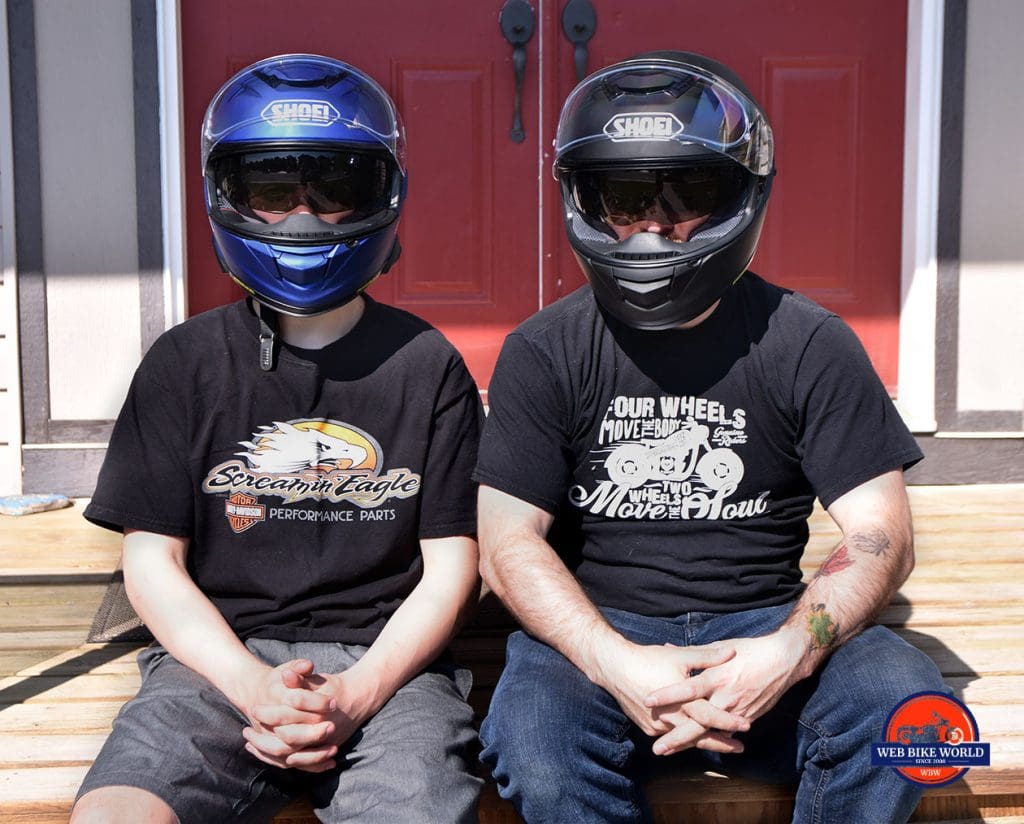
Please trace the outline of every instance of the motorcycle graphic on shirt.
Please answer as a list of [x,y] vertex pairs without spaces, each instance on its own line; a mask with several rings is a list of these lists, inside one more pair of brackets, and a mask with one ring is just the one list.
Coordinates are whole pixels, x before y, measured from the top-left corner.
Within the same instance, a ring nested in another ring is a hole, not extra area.
[[604,464],[611,482],[631,488],[637,488],[651,481],[664,481],[687,482],[696,474],[700,482],[712,489],[734,491],[742,478],[744,470],[742,461],[731,448],[711,447],[709,442],[710,428],[691,419],[685,420],[677,432],[661,440],[644,440],[637,444],[623,444],[615,448]]
[[732,500],[745,474],[745,465],[737,449],[748,442],[745,410],[728,410],[723,403],[696,397],[639,397],[619,396],[612,400],[599,428],[597,444],[589,456],[589,471],[594,483],[581,482],[570,489],[570,500],[580,508],[605,517],[650,520],[673,519],[738,519],[766,513],[768,491],[754,498]]

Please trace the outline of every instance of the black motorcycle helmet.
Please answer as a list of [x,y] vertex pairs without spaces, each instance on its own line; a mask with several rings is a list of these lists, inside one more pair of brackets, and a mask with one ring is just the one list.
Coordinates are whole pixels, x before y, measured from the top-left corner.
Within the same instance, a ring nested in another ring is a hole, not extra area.
[[555,143],[554,173],[560,184],[569,241],[602,309],[632,328],[658,330],[673,328],[704,313],[743,273],[753,257],[762,226],[774,170],[772,133],[764,113],[732,70],[709,58],[686,52],[664,51],[643,54],[600,70],[582,81],[567,98],[562,110]]

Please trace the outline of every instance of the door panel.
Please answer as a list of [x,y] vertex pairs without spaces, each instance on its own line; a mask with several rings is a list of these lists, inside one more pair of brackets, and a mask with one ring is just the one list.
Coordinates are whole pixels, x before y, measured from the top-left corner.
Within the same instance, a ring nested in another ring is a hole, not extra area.
[[[772,281],[800,291],[843,316],[856,330],[886,385],[896,387],[898,342],[906,11],[905,4],[882,0],[824,3],[814,0],[792,0],[786,3],[751,3],[746,0],[723,0],[710,4],[678,4],[680,14],[639,15],[629,0],[592,0],[597,16],[596,32],[589,44],[589,71],[645,51],[671,48],[701,52],[733,67],[766,109],[775,133],[777,173],[758,252],[750,268]],[[545,228],[545,242],[558,244],[553,264],[545,274],[545,298],[551,300],[583,282],[556,214]],[[559,30],[556,80],[559,101],[563,100],[575,83],[572,47]],[[557,126],[557,107],[544,113],[551,134]],[[559,196],[553,181],[547,190],[551,199]]]
[[399,231],[404,250],[399,263],[370,289],[378,299],[405,308],[438,325],[462,352],[480,386],[485,387],[505,333],[538,308],[537,129],[537,37],[527,46],[528,62],[522,112],[528,140],[517,145],[509,139],[514,87],[510,47],[500,32],[497,19],[500,3],[458,0],[434,4],[395,0],[349,0],[343,4],[294,0],[286,5],[255,0],[181,1],[186,145],[189,309],[192,314],[238,298],[242,292],[220,271],[213,254],[203,203],[198,141],[205,107],[217,89],[233,72],[265,56],[293,52],[316,52],[352,63],[378,80],[394,98],[406,125],[410,174],[409,193]]

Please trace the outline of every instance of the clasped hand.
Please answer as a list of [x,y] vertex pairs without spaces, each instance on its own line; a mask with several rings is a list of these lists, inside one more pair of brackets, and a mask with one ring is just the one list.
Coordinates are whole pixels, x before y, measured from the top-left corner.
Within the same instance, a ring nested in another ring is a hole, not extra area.
[[350,737],[366,719],[368,713],[361,709],[352,690],[348,689],[342,675],[317,674],[311,661],[299,659],[287,662],[267,671],[253,689],[244,711],[251,725],[242,730],[246,750],[263,762],[281,768],[293,768],[311,772],[321,772],[334,768],[338,747]]
[[[730,652],[729,657],[710,658],[690,668],[704,670],[698,674],[667,683],[644,697],[643,704],[655,719],[675,719],[682,711],[707,728],[713,727],[732,732],[748,729],[750,724],[774,706],[785,692],[800,678],[800,647],[779,633],[763,637],[734,639],[722,643]],[[669,755],[694,746],[710,749],[717,749],[702,743],[703,738],[694,736],[692,725],[674,724],[672,730],[656,729],[660,736],[653,745],[654,752],[660,755]],[[723,726],[711,716],[696,715],[693,711],[696,706],[711,708],[731,722],[733,726]],[[724,752],[737,752],[741,749],[718,749]],[[681,653],[684,648],[672,648]]]
[[[742,744],[731,736],[750,728],[747,719],[713,705],[701,691],[710,692],[710,686],[689,675],[693,671],[717,667],[733,659],[736,650],[729,644],[683,647],[666,644],[662,646],[632,645],[624,656],[616,656],[616,664],[603,680],[603,684],[616,700],[625,714],[649,736],[660,736],[659,741],[670,736],[677,746],[673,751],[694,747],[716,752],[733,753],[742,751]],[[658,688],[675,689],[683,698],[674,701],[669,694],[655,706],[645,703],[648,696],[665,692]],[[654,752],[663,754],[655,741]]]

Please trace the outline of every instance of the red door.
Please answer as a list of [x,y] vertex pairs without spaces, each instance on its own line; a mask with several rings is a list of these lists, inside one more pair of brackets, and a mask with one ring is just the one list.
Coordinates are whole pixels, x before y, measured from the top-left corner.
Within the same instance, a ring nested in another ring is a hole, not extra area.
[[[560,17],[567,0],[530,0],[537,13],[537,30],[529,43],[523,101],[524,143],[510,141],[514,88],[511,51],[497,24],[503,0],[447,0],[443,4],[410,0],[351,0],[341,3],[182,0],[190,312],[235,299],[239,293],[219,271],[211,252],[198,171],[199,128],[207,100],[233,71],[263,56],[294,51],[322,53],[352,62],[378,79],[393,94],[407,124],[411,192],[400,232],[405,250],[398,266],[372,288],[375,296],[427,317],[461,349],[482,387],[486,386],[503,335],[520,320],[583,282],[562,231],[557,186],[550,177],[551,145],[561,103],[575,82],[573,47],[563,34]],[[777,176],[754,270],[837,311],[855,328],[887,386],[895,387],[898,340],[906,4],[889,0],[822,3],[818,0],[754,3],[745,0],[664,4],[642,13],[633,0],[592,0],[597,28],[588,45],[590,70],[645,50],[673,48],[702,52],[733,66],[767,109],[775,131]]]

